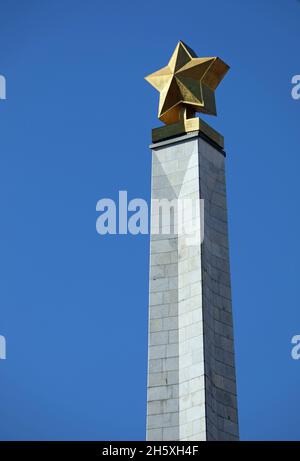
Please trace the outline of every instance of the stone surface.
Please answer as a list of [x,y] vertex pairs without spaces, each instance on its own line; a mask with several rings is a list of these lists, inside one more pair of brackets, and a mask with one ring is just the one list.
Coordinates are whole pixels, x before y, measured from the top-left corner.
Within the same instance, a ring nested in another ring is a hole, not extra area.
[[[152,145],[152,199],[193,199],[200,198],[204,200],[204,213],[195,208],[195,219],[185,215],[183,222],[184,227],[193,221],[193,238],[157,222],[158,210],[152,205],[151,218],[149,304],[149,340],[147,410],[147,440],[238,440],[238,429],[231,299],[228,240],[224,156],[222,152],[200,137],[192,134]],[[159,225],[164,234],[157,235]],[[174,209],[174,219],[178,214],[178,210]]]

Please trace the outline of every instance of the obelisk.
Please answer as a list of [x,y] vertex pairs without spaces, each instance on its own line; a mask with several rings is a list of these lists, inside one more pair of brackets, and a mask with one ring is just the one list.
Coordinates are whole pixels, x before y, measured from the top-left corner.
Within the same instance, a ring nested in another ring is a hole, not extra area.
[[[159,118],[165,125],[152,130],[152,162],[149,309],[147,409],[147,441],[238,440],[238,423],[229,258],[226,198],[225,159],[223,137],[203,121],[195,116],[196,111],[216,115],[214,92],[229,68],[220,58],[197,58],[194,52],[180,40],[167,66],[145,78],[160,92]],[[162,221],[166,216],[167,203],[177,203],[172,212],[171,226]],[[194,203],[193,213],[187,212],[185,203]]]

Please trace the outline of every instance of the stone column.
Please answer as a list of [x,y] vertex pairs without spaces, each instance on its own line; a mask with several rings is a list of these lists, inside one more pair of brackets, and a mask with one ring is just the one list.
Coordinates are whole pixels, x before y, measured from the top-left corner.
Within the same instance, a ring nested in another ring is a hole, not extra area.
[[[197,131],[152,144],[152,181],[151,198],[169,201],[176,199],[184,206],[184,199],[202,199],[194,215],[193,238],[185,232],[191,218],[189,214],[183,216],[183,229],[157,228],[157,207],[152,205],[151,218],[149,305],[148,373],[147,406],[147,440],[238,440],[238,427],[230,279],[225,178],[225,154],[222,148],[198,131]],[[179,208],[174,210],[174,220],[179,216]]]

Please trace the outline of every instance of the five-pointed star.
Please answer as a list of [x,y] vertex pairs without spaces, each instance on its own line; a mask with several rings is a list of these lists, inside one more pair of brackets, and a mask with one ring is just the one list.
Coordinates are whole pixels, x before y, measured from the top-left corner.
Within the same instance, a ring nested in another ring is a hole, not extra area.
[[185,107],[195,112],[202,112],[208,114],[216,115],[216,111],[214,91],[217,87],[229,69],[229,66],[217,57],[197,58],[195,52],[181,41],[179,41],[167,66],[144,78],[160,92],[159,109],[158,116],[160,120],[167,124],[169,124],[179,121],[181,117],[181,110]]

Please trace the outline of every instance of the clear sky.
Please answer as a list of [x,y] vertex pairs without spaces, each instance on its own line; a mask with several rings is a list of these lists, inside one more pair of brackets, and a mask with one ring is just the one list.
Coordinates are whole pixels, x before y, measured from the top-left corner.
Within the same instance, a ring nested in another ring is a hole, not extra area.
[[148,256],[149,236],[99,236],[96,232],[96,202],[103,197],[117,198],[119,190],[127,190],[129,198],[150,198],[150,128],[157,126],[157,93],[142,77],[166,64],[178,40],[182,39],[201,56],[219,56],[232,67],[217,91],[218,117],[204,118],[225,136],[227,155],[227,178],[240,430],[242,439],[300,439],[300,362],[291,358],[291,337],[300,333],[299,285],[300,235],[299,198],[299,154],[300,102],[291,98],[291,76],[300,73],[300,0],[252,0],[168,1],[32,0],[0,0],[0,73],[7,79],[7,101],[0,101],[0,201],[1,217],[0,240],[0,333],[7,339],[7,360],[0,360],[0,439],[107,439],[143,439],[145,434],[147,345]]

